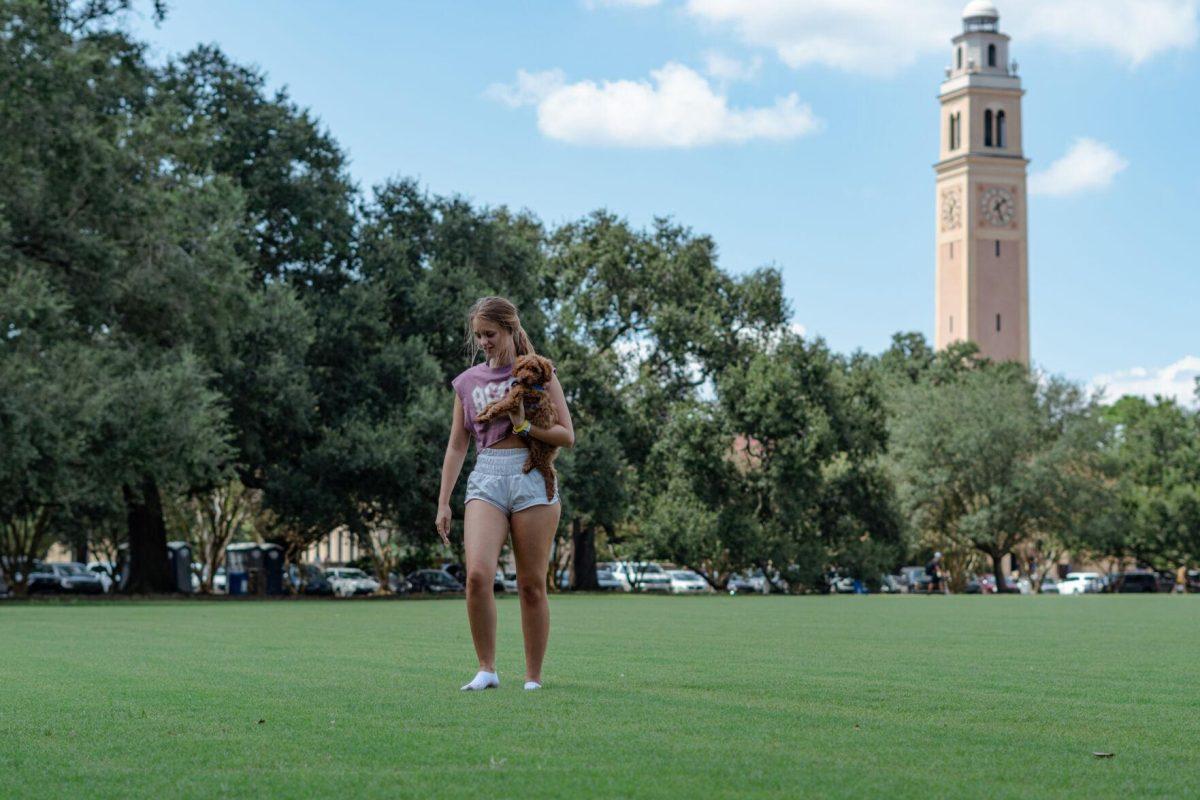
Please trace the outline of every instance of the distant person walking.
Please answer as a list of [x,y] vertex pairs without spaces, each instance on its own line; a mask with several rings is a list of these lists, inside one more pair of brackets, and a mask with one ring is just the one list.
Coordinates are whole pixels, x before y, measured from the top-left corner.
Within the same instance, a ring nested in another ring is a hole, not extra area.
[[464,512],[467,611],[480,671],[462,690],[481,690],[500,686],[495,664],[496,614],[493,586],[500,552],[510,533],[516,562],[525,653],[525,690],[540,689],[542,665],[549,637],[549,610],[545,587],[549,554],[562,509],[556,484],[552,497],[547,497],[547,484],[539,468],[523,473],[530,438],[558,447],[574,446],[574,431],[564,395],[555,373],[540,389],[557,413],[558,423],[544,428],[529,424],[523,405],[486,423],[476,423],[476,416],[495,401],[505,397],[514,381],[512,374],[516,358],[537,353],[520,323],[516,307],[503,297],[483,297],[467,314],[467,343],[472,365],[481,351],[486,360],[463,371],[452,381],[455,397],[450,434],[442,469],[442,479],[435,526],[444,543],[449,545],[452,514],[449,503],[472,437],[475,441],[477,460],[468,480]]
[[944,588],[943,575],[941,565],[943,554],[939,551],[934,553],[933,558],[926,565],[925,570],[926,574],[929,579],[929,593],[944,593]]

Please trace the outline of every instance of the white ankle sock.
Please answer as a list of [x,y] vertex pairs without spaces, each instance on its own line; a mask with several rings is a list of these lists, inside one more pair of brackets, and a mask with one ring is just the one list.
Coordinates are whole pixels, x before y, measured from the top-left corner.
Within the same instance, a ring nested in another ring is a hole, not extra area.
[[461,687],[461,690],[466,691],[482,690],[486,689],[499,687],[498,673],[480,670],[471,682]]
[[536,681],[529,680],[525,682],[524,687],[525,690],[532,690],[541,689],[542,687],[541,683]]

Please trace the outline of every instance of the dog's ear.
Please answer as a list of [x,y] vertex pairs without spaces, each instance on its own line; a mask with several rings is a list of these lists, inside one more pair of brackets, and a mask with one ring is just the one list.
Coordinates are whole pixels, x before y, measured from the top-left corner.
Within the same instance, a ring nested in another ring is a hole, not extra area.
[[514,363],[513,372],[514,376],[521,380],[525,380],[531,378],[536,378],[537,364],[536,360],[538,356],[530,355],[524,355],[517,358]]
[[553,372],[553,364],[549,359],[541,356],[536,356],[539,374],[538,379],[539,384],[548,384],[552,378]]

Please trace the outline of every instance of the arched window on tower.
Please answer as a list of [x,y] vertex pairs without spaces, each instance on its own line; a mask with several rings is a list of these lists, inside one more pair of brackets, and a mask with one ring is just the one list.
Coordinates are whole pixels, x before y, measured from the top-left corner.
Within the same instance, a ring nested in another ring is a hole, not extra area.
[[1004,110],[997,111],[996,119],[997,133],[996,139],[997,147],[1003,148],[1006,147],[1006,116]]
[[984,145],[988,147],[993,146],[993,114],[991,109],[986,109],[984,115],[984,121],[983,125],[984,129]]
[[953,151],[957,149],[959,145],[960,133],[959,127],[960,113],[954,113],[949,115],[949,150]]
[[996,67],[996,48],[995,44],[989,44],[987,52],[987,62],[989,67]]
[[963,50],[961,46],[957,48],[956,64],[956,68],[960,70],[962,69],[963,57]]

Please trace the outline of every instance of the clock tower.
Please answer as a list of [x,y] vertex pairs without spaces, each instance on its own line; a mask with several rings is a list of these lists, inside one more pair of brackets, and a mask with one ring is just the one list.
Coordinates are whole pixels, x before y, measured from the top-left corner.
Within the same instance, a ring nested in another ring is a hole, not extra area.
[[998,361],[1030,362],[1028,311],[1026,184],[1026,160],[1022,153],[1021,122],[1021,87],[1016,62],[1008,59],[1009,37],[999,31],[999,14],[991,1],[973,0],[963,9],[963,32],[953,39],[952,61],[940,89],[940,157],[936,165],[936,311],[935,342],[938,350],[964,338],[977,343],[985,356]]

